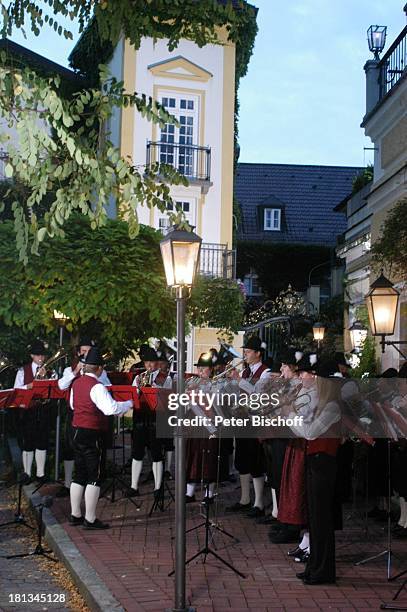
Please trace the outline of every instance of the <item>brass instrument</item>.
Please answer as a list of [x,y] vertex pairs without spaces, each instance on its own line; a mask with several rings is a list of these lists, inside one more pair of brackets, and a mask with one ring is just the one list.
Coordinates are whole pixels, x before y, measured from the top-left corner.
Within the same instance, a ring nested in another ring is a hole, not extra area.
[[240,372],[244,369],[245,365],[243,368],[241,366],[245,364],[245,361],[246,360],[242,359],[234,365],[232,364],[225,368],[225,370],[214,376],[212,379],[213,382],[217,382],[223,378],[228,377],[229,374],[234,370],[238,370],[238,368],[242,368],[239,370]]
[[152,385],[153,379],[153,375],[154,371],[146,370],[145,371],[138,375],[138,379],[139,387],[151,387]]
[[13,363],[6,357],[4,356],[0,358],[0,373],[13,366]]
[[[50,369],[50,366],[56,363],[67,356],[67,351],[61,347],[56,351],[57,352],[42,364],[40,363],[35,376],[35,380],[39,380],[54,379],[58,377],[55,371]],[[45,369],[45,373],[40,374],[40,371]]]

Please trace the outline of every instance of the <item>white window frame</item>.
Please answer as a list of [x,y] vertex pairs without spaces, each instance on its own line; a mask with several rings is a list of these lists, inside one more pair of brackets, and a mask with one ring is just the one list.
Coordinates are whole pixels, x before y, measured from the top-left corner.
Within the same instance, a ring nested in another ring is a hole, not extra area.
[[[281,231],[281,208],[265,208],[264,211],[263,223],[265,231]],[[271,219],[271,223],[269,223],[268,214],[270,213]],[[277,213],[277,220],[276,217],[275,213]]]

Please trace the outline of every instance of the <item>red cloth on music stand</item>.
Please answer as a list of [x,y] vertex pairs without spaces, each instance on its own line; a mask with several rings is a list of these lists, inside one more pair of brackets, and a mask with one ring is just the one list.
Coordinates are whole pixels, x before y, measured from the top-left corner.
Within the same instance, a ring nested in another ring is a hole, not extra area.
[[125,401],[132,400],[134,405],[134,409],[138,410],[140,406],[137,388],[133,386],[129,385],[111,385],[106,388],[111,392],[113,398],[117,401]]
[[28,409],[32,400],[33,396],[33,389],[13,389],[13,393],[9,397],[7,403],[7,408],[19,408]]
[[154,412],[158,409],[162,410],[166,408],[168,404],[168,397],[172,390],[168,389],[159,388],[151,387],[141,387],[141,396],[145,403],[152,412]]
[[33,380],[33,399],[67,399],[67,394],[66,390],[61,391],[58,386],[58,381],[53,379],[46,380]]
[[120,385],[122,386],[127,385],[131,385],[135,376],[135,372],[127,372],[111,371],[107,373],[108,377],[112,384],[113,385]]

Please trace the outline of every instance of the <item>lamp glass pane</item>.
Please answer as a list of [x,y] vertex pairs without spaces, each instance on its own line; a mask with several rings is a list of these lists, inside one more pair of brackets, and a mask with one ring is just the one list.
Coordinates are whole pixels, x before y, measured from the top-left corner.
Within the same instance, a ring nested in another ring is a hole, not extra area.
[[394,331],[399,297],[399,295],[393,288],[387,288],[373,289],[368,295],[367,304],[370,324],[374,335],[393,335]]
[[168,241],[160,243],[161,251],[167,283],[168,286],[175,286],[174,270],[172,252],[171,246],[171,242],[169,239]]
[[351,342],[352,346],[354,349],[358,349],[362,348],[367,335],[367,330],[356,328],[358,329],[351,329],[350,332]]
[[193,285],[196,268],[197,260],[199,254],[200,242],[194,242],[190,243],[184,242],[173,242],[174,264],[174,275],[175,285]]
[[321,327],[323,326],[319,327],[313,327],[313,330],[314,340],[318,341],[322,341],[324,339],[325,327]]

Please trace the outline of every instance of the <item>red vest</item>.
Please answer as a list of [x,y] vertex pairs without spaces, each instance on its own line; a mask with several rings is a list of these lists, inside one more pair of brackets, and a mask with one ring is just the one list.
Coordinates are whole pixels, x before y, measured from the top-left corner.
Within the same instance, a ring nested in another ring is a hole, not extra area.
[[92,376],[84,375],[75,379],[72,384],[73,400],[73,408],[74,414],[72,423],[73,427],[77,427],[101,431],[108,431],[108,417],[99,410],[90,397],[91,390],[96,384],[100,384],[98,380]]
[[269,369],[265,364],[261,364],[261,365],[252,376],[251,373],[250,367],[246,367],[243,371],[242,376],[242,378],[247,379],[251,378],[249,382],[253,381],[256,382],[260,377],[263,372]]
[[32,368],[32,363],[28,363],[30,364],[26,364],[23,366],[24,378],[24,383],[22,384],[26,385],[31,383],[35,380],[34,379]]
[[340,439],[336,438],[319,438],[307,441],[307,449],[306,451],[307,455],[311,455],[319,453],[324,453],[332,456],[336,456],[338,450],[341,443]]
[[156,377],[154,381],[154,384],[159,387],[162,387],[166,381],[168,376],[169,375],[165,373],[160,371]]

